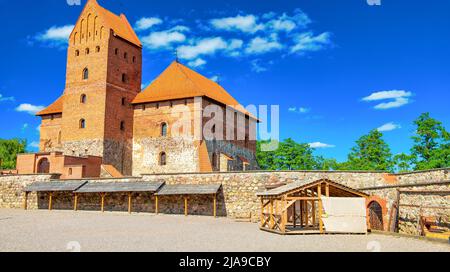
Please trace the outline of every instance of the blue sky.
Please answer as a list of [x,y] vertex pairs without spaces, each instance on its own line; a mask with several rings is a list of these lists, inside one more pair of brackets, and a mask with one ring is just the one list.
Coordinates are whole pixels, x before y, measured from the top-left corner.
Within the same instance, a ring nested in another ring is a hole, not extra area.
[[[381,0],[381,6],[369,6],[365,0],[264,1],[178,1],[98,0],[100,4],[116,13],[125,13],[144,44],[143,83],[150,83],[174,58],[173,52],[176,47],[181,61],[208,77],[215,79],[243,104],[280,105],[280,119],[281,138],[291,137],[300,142],[315,143],[317,154],[344,160],[355,140],[372,129],[381,128],[394,153],[407,152],[411,145],[412,121],[423,112],[428,111],[448,127],[450,119],[448,103],[450,92],[450,30],[449,1],[393,1]],[[65,0],[13,1],[0,0],[0,16],[11,27],[2,29],[2,41],[0,45],[3,60],[0,69],[0,112],[3,121],[0,125],[0,138],[22,137],[29,141],[31,151],[39,139],[39,118],[33,116],[33,111],[52,103],[64,90],[66,57],[65,39],[81,11],[83,6],[69,6]]]

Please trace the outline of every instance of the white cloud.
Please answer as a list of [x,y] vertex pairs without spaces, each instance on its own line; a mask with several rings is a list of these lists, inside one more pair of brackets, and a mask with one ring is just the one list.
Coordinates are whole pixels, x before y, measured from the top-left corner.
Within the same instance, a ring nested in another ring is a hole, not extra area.
[[252,71],[257,72],[255,73],[260,73],[264,72],[268,70],[267,68],[262,66],[261,64],[261,60],[257,59],[251,62],[251,67]]
[[244,45],[242,41],[237,39],[233,39],[227,42],[223,38],[219,37],[213,37],[209,38],[205,38],[200,40],[195,41],[192,45],[183,45],[178,48],[179,57],[183,59],[187,59],[189,60],[197,58],[202,55],[213,55],[220,51],[225,51],[231,54]]
[[210,81],[211,80],[217,83],[218,81],[219,83],[219,76],[217,75],[210,77]]
[[29,146],[30,147],[34,148],[39,149],[40,145],[40,143],[36,141],[34,141],[30,143]]
[[312,142],[314,143],[309,143],[309,146],[312,148],[334,148],[335,146],[336,145],[325,144],[327,143],[316,142]]
[[390,99],[394,100],[389,102],[385,102],[378,104],[374,107],[375,109],[384,110],[393,108],[397,108],[406,105],[410,103],[410,98],[412,94],[413,93],[402,90],[392,90],[390,91],[383,91],[372,93],[372,94],[368,96],[363,98],[362,100],[367,102],[385,100]]
[[393,123],[395,122],[389,122],[391,123],[387,123],[383,125],[377,129],[378,131],[383,132],[391,131],[396,129],[400,129],[401,127],[401,125],[397,124]]
[[66,25],[64,26],[53,26],[42,33],[37,35],[36,38],[38,41],[45,42],[55,45],[67,44],[68,42],[69,37],[74,27],[74,25]]
[[156,25],[162,24],[163,22],[160,18],[154,17],[148,17],[150,18],[145,17],[140,19],[136,22],[135,27],[136,31],[141,31],[149,29]]
[[241,31],[247,33],[254,33],[260,30],[264,30],[264,25],[257,23],[258,18],[253,15],[248,15],[244,16],[238,15],[234,17],[229,17],[211,20],[210,22],[213,27],[219,30],[236,31]]
[[245,51],[249,54],[261,54],[276,50],[280,50],[284,47],[278,42],[278,39],[276,35],[273,35],[269,38],[267,38],[257,37],[251,40]]
[[294,40],[295,44],[291,48],[291,53],[303,54],[306,52],[318,51],[321,50],[331,43],[331,35],[329,32],[325,32],[319,35],[314,36],[312,32],[302,33],[294,36]]
[[174,43],[180,43],[185,41],[186,40],[186,36],[182,33],[178,31],[172,31],[168,31],[154,32],[147,36],[141,38],[143,45],[149,48],[154,49],[162,48],[167,47]]
[[38,112],[44,109],[46,107],[42,106],[38,106],[29,104],[24,103],[26,104],[20,104],[16,109],[16,111],[21,112],[25,112],[29,114],[34,115]]
[[266,24],[266,28],[272,29],[273,31],[277,31],[290,32],[297,28],[305,28],[309,23],[310,25],[311,21],[309,17],[303,12],[299,9],[296,9],[293,16],[289,16],[285,13],[279,17],[275,19],[273,19],[267,23]]
[[298,107],[300,108],[294,107],[292,107],[288,109],[289,111],[290,112],[303,114],[307,113],[311,111],[311,109],[304,107]]
[[371,95],[364,98],[362,99],[365,101],[374,101],[388,99],[394,99],[398,98],[409,97],[413,95],[411,94],[413,93],[402,90],[393,90],[389,91],[383,91],[372,93]]
[[0,95],[0,102],[7,101],[13,101],[16,99],[13,97],[4,97],[1,93]]
[[207,62],[201,58],[198,58],[192,61],[188,62],[188,66],[195,67],[199,67],[204,66]]

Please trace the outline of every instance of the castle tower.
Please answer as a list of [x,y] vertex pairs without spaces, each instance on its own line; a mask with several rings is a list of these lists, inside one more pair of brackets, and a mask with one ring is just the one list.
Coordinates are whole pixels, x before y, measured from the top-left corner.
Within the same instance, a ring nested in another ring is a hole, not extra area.
[[96,0],[88,0],[70,36],[67,54],[67,62],[66,85],[63,95],[53,104],[38,114],[43,119],[41,129],[41,151],[62,151],[66,155],[83,156],[90,155],[103,157],[103,164],[110,164],[125,175],[131,174],[131,168],[133,128],[133,110],[131,104],[134,98],[141,90],[142,46],[126,17],[122,14],[118,16],[100,6]]

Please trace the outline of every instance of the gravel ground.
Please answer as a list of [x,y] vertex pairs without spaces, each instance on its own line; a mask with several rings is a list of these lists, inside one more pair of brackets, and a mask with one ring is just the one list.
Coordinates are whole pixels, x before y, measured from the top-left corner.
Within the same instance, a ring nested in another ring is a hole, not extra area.
[[182,252],[186,251],[200,252],[204,251],[217,252],[228,252],[239,251],[248,252],[325,251],[356,251],[360,252],[375,251],[399,252],[430,251],[443,251],[450,252],[450,245],[413,239],[371,234],[372,235],[294,236],[283,236],[259,231],[257,224],[236,222],[230,219],[222,218],[215,219],[210,217],[154,215],[144,214],[108,213],[102,214],[97,212],[47,211],[0,210],[0,251],[38,251],[49,252],[80,251],[84,252],[107,251]]

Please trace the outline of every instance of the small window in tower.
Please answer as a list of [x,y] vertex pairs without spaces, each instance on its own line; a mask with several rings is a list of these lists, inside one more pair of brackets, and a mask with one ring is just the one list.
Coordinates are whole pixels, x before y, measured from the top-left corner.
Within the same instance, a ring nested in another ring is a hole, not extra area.
[[81,119],[79,122],[79,128],[81,129],[85,129],[86,127],[86,123],[85,119]]
[[132,61],[134,64],[136,62],[136,58],[137,57],[133,56]]
[[72,168],[69,168],[68,173],[69,176],[71,176],[73,172]]
[[144,112],[146,109],[146,104],[143,104],[142,108]]
[[158,103],[156,103],[156,108],[159,109],[160,108],[160,104]]
[[127,55],[128,56],[126,52],[124,54],[124,59],[127,59]]
[[122,81],[123,83],[127,83],[128,79],[127,75],[126,74],[122,74]]
[[100,46],[98,46],[97,45],[96,50],[97,53],[100,52]]
[[167,161],[166,154],[165,152],[161,152],[160,155],[159,162],[160,166],[165,166],[167,165]]
[[82,94],[80,98],[80,103],[85,104],[86,104],[87,100],[87,96],[84,94]]
[[86,48],[85,51],[85,53],[87,56],[90,52],[89,48]]
[[123,131],[125,130],[125,123],[126,122],[122,121],[120,123],[120,130]]
[[121,101],[122,106],[125,106],[126,104],[126,98],[122,98]]
[[184,105],[187,106],[188,104],[188,100],[186,98],[184,101]]
[[115,51],[115,55],[118,55],[119,51],[120,50],[116,48]]
[[75,56],[79,56],[80,55],[80,51],[78,50],[75,51]]
[[89,77],[89,72],[88,68],[85,68],[83,71],[83,80],[87,80]]
[[167,123],[162,123],[161,126],[161,135],[162,137],[166,137],[167,135],[168,126]]

